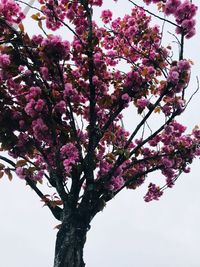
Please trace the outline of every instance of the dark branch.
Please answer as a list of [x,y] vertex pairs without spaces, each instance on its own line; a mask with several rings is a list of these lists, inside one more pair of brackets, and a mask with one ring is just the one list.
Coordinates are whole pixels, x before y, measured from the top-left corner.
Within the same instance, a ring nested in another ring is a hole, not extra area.
[[[35,192],[41,199],[41,200],[45,200],[45,195],[40,191],[36,185],[36,183],[29,178],[27,176],[25,179],[27,183]],[[47,200],[46,204],[51,211],[55,218],[59,220],[62,220],[62,208],[58,207],[59,206],[52,207],[52,206]],[[16,164],[11,160],[3,156],[0,156],[0,160],[2,160],[14,167],[16,170]]]
[[133,5],[142,9],[149,14],[161,20],[170,24],[179,28],[181,28],[179,25],[165,18],[161,17],[150,11],[146,9],[145,8],[138,5],[131,0],[128,0],[129,2],[133,4]]
[[62,220],[62,212],[63,212],[62,208],[61,208],[57,206],[53,207],[49,201],[45,201],[46,198],[45,197],[42,192],[37,188],[39,187],[37,187],[35,182],[28,178],[25,179],[27,183],[35,192],[41,199],[42,200],[46,202],[45,203],[51,211],[54,216],[57,220]]

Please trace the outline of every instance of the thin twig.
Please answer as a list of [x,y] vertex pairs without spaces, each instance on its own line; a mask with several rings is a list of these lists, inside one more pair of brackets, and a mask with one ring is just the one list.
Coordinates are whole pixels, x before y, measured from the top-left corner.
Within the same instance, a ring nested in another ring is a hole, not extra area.
[[197,88],[192,94],[187,102],[185,106],[185,110],[186,109],[188,105],[191,101],[194,96],[199,90],[199,81],[198,76],[196,76],[197,84]]
[[149,14],[157,18],[170,24],[177,27],[181,28],[179,25],[165,18],[159,16],[148,10],[143,7],[138,5],[131,0],[127,0],[130,2],[135,6],[141,8],[142,9]]
[[28,3],[25,2],[21,0],[15,0],[15,1],[23,4],[30,8],[42,13],[43,13],[41,10],[33,6]]
[[[41,200],[45,200],[45,195],[40,191],[36,185],[36,183],[29,178],[27,177],[26,176],[25,180],[27,183],[35,192],[41,199]],[[62,210],[61,208],[57,206],[53,207],[52,206],[49,202],[46,202],[46,204],[51,211],[55,218],[59,220],[61,220],[61,216]],[[0,156],[0,160],[2,160],[14,167],[15,170],[16,168],[16,164],[11,160],[3,156]]]

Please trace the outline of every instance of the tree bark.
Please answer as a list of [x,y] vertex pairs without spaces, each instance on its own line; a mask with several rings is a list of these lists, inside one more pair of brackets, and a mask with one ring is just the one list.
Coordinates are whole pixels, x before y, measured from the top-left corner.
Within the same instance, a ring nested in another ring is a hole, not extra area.
[[83,260],[83,251],[84,245],[86,241],[86,235],[89,228],[89,224],[87,224],[82,220],[76,216],[67,216],[63,220],[62,224],[57,234],[57,238],[56,243],[55,252],[54,267],[84,267],[85,265],[84,261]]

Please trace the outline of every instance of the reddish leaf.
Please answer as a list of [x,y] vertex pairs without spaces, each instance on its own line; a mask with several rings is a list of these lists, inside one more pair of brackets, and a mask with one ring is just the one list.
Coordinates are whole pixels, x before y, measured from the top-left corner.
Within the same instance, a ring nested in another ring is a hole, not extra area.
[[11,172],[10,169],[6,169],[4,170],[6,175],[7,175],[9,180],[12,181],[13,177]]
[[32,19],[37,21],[40,20],[40,13],[35,13],[37,14],[33,14],[31,17]]
[[42,28],[42,21],[40,20],[39,19],[38,24],[39,28],[43,29]]
[[5,167],[5,165],[1,163],[0,164],[0,170],[3,170]]
[[17,160],[16,167],[24,167],[22,166],[26,165],[27,161],[25,160],[19,160],[18,162]]
[[21,32],[24,33],[24,26],[21,22],[18,26]]
[[4,174],[4,172],[2,171],[0,171],[0,178],[2,178]]
[[63,204],[62,200],[57,200],[53,202],[57,205],[63,205]]
[[60,228],[62,224],[59,224],[57,225],[52,229],[60,229]]

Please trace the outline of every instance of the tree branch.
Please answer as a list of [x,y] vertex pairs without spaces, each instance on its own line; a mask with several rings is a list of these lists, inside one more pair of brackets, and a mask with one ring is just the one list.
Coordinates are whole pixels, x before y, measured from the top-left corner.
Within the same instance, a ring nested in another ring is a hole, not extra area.
[[[48,207],[54,216],[57,220],[61,220],[62,218],[62,208],[58,207],[59,206],[51,207],[53,206],[49,203],[51,202],[46,202],[47,207]],[[36,183],[29,178],[27,176],[25,179],[27,183],[41,199],[42,200],[46,199],[45,198],[45,195],[40,191],[36,185]],[[0,160],[2,160],[14,167],[16,170],[16,164],[11,160],[3,156],[0,156]]]
[[[62,220],[62,212],[63,212],[62,208],[61,208],[57,206],[53,207],[49,201],[45,201],[45,203],[51,211],[54,216],[57,220]],[[27,183],[35,192],[41,199],[41,200],[45,200],[45,195],[43,195],[43,193],[39,190],[34,181],[33,181],[27,177],[26,179],[25,177],[25,179]]]
[[129,2],[133,4],[133,5],[142,9],[149,14],[161,20],[170,24],[179,28],[181,28],[179,25],[169,20],[159,16],[152,12],[148,10],[143,7],[138,5],[131,0],[128,0]]
[[94,174],[93,170],[94,166],[93,167],[94,159],[94,152],[96,144],[97,133],[96,132],[96,119],[97,121],[95,106],[96,108],[96,90],[95,86],[93,82],[94,71],[95,65],[94,67],[93,52],[94,48],[93,47],[93,36],[92,15],[92,8],[89,8],[88,3],[85,1],[81,1],[85,9],[87,14],[88,30],[87,42],[88,44],[87,57],[88,55],[88,68],[89,88],[90,92],[89,117],[89,124],[88,129],[89,133],[88,152],[85,158],[84,163],[84,168],[86,175],[86,184],[88,185],[94,182]]
[[120,192],[126,187],[130,184],[137,181],[137,179],[143,176],[148,174],[149,173],[153,172],[160,169],[163,166],[161,165],[153,167],[150,169],[139,173],[133,177],[127,180],[122,187],[115,192],[114,191],[114,196],[116,195]]
[[153,112],[157,106],[158,106],[162,99],[168,91],[169,89],[167,86],[166,88],[157,100],[153,105],[151,108],[141,121],[137,126],[136,128],[131,135],[128,140],[124,148],[125,149],[127,149],[133,139],[136,135],[140,129],[150,116]]

